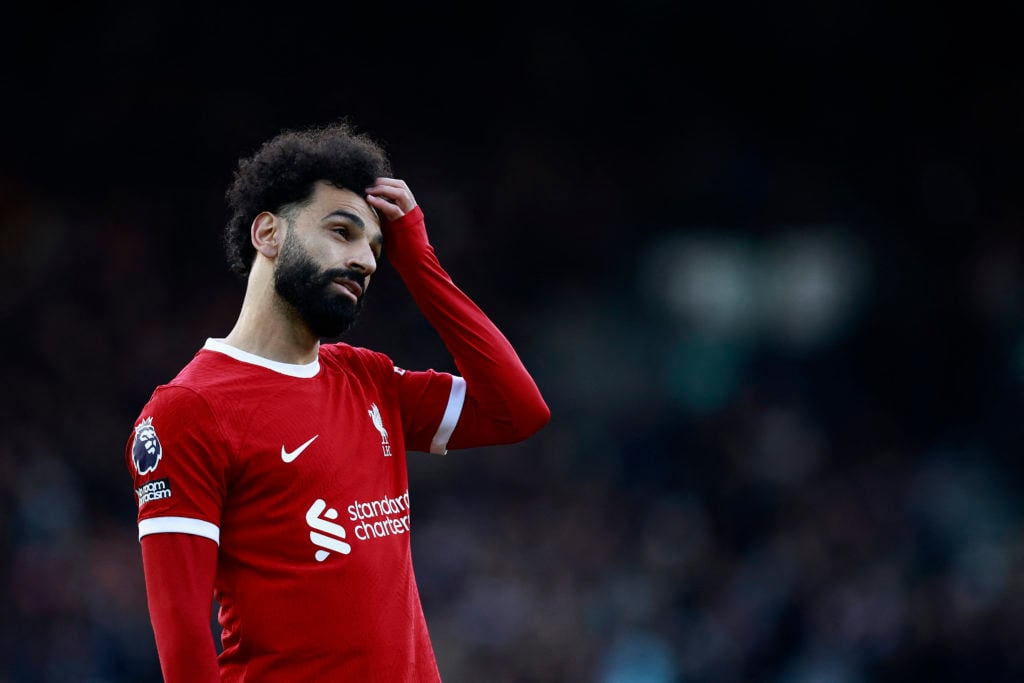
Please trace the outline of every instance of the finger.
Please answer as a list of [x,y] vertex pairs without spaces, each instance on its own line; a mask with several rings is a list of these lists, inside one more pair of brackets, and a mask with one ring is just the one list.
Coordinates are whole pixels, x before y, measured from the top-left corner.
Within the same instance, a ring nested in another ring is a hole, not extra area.
[[388,221],[394,220],[403,216],[406,211],[400,205],[382,197],[372,194],[367,194],[367,201],[372,207],[376,209],[383,218]]
[[365,189],[366,193],[375,195],[391,197],[391,198],[400,196],[404,193],[411,196],[411,192],[407,187],[403,187],[378,183]]
[[412,194],[405,180],[383,177],[378,177],[372,186],[366,189],[367,192],[372,192],[375,194],[384,194],[388,196],[394,196],[392,192],[407,192],[411,198]]
[[398,205],[405,211],[409,211],[416,206],[416,201],[414,197],[407,187],[398,187],[390,185],[376,185],[366,189],[367,195],[386,199],[391,201]]
[[382,185],[392,186],[396,187],[400,187],[408,189],[407,183],[403,180],[394,178],[384,177],[375,178],[375,184]]
[[390,198],[395,199],[402,197],[412,198],[413,195],[407,186],[399,186],[378,184],[365,189],[367,193]]

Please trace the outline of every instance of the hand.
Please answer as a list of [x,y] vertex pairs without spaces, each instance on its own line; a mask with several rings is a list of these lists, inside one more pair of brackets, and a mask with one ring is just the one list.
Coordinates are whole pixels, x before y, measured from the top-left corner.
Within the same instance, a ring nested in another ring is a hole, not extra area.
[[366,188],[367,201],[379,214],[384,222],[390,222],[398,219],[416,207],[417,203],[407,184],[402,180],[382,177],[376,179],[375,184],[370,187]]

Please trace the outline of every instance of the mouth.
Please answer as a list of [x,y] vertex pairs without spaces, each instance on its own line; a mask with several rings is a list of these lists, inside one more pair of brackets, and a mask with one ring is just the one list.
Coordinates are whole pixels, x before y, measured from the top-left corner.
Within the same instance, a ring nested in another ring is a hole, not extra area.
[[358,301],[363,292],[362,286],[354,281],[346,278],[338,278],[333,280],[333,283],[343,292],[348,294],[354,301]]

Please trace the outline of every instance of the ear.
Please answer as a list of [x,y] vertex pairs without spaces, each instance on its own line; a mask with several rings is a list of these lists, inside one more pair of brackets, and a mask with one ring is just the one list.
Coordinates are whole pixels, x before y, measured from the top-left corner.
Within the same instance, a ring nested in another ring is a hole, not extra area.
[[257,252],[268,258],[273,259],[277,257],[284,237],[284,221],[278,216],[270,212],[262,212],[255,217],[251,226],[251,241]]

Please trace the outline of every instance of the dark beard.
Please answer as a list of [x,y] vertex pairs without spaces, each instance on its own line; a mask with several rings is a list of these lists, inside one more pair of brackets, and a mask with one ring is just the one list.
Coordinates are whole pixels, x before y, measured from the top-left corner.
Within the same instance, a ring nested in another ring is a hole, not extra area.
[[337,338],[352,326],[362,308],[362,296],[355,302],[343,295],[332,291],[332,282],[337,278],[347,278],[362,285],[366,281],[362,273],[349,269],[334,269],[321,272],[315,262],[302,248],[290,233],[285,239],[274,276],[275,291],[295,309],[314,335],[324,338]]

